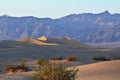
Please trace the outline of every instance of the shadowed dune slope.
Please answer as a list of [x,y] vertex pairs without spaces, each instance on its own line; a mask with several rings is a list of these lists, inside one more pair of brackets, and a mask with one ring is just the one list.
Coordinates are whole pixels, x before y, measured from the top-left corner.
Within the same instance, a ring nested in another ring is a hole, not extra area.
[[59,45],[73,47],[84,48],[84,49],[88,48],[92,48],[92,47],[86,44],[82,43],[79,42],[68,37],[58,38],[48,38],[45,36],[43,36],[37,39],[35,38],[25,38],[17,40],[19,42],[30,43],[40,45]]
[[120,80],[120,60],[116,60],[114,61],[101,62],[99,63],[89,64],[84,66],[80,66],[76,67],[79,69],[78,75],[77,73],[78,76],[78,79],[76,80]]
[[61,45],[69,46],[83,48],[92,48],[92,47],[86,44],[82,43],[79,42],[68,37],[64,37],[62,38],[46,38],[48,39],[44,42],[51,43],[55,43]]
[[56,44],[48,43],[40,41],[39,39],[31,38],[25,38],[17,40],[19,42],[23,42],[35,44],[40,45],[58,45]]

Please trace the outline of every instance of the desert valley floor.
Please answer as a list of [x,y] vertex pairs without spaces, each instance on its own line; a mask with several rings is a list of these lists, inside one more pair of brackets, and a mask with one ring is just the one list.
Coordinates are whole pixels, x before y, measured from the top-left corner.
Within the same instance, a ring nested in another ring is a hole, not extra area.
[[[33,71],[21,73],[6,74],[5,69],[4,71],[4,66],[9,64],[12,65],[18,65],[21,60],[25,60],[27,64],[30,68],[35,67],[37,59],[42,58],[46,59],[50,59],[52,57],[62,57],[63,59],[63,60],[59,60],[53,61],[55,60],[50,60],[50,63],[60,63],[68,65],[70,67],[74,67],[79,69],[79,71],[77,74],[76,80],[120,80],[120,60],[118,60],[120,57],[120,48],[100,48],[81,43],[67,37],[61,38],[48,38],[44,36],[38,39],[32,38],[30,38],[16,40],[15,41],[11,40],[1,41],[0,44],[0,80],[33,80],[32,75],[35,72]],[[103,56],[110,59],[110,61],[96,61],[92,58],[99,56]],[[74,56],[78,59],[75,61],[71,61],[69,62],[65,60],[64,59],[70,56]]]

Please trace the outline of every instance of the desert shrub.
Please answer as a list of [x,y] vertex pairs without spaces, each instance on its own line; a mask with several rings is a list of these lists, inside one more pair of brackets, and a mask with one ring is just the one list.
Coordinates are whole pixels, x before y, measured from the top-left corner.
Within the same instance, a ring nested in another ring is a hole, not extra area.
[[15,66],[9,65],[7,65],[6,64],[5,69],[7,72],[7,73],[11,73],[15,72]]
[[31,70],[27,67],[25,60],[22,60],[20,63],[20,65],[16,66],[16,71],[26,72]]
[[23,60],[20,62],[20,66],[26,67],[26,63],[25,60]]
[[103,56],[97,56],[92,58],[94,59],[92,60],[101,61],[109,61],[110,59],[111,58],[107,58]]
[[53,57],[49,60],[62,60],[62,57]]
[[54,65],[46,64],[48,65],[44,65],[43,67],[40,67],[36,69],[36,73],[34,75],[35,80],[75,80],[75,76],[76,76],[78,70],[77,69],[73,69],[67,70],[66,67],[61,64],[52,64]]
[[31,71],[28,67],[24,66],[16,66],[15,71],[18,72],[24,72]]
[[25,61],[21,61],[20,64],[21,65],[7,65],[6,64],[5,69],[7,72],[8,73],[21,72],[26,72],[31,70],[26,66],[26,65]]
[[120,56],[113,56],[113,60],[120,60]]
[[76,57],[74,56],[70,56],[72,57],[67,57],[66,60],[69,61],[76,61]]
[[39,66],[43,66],[50,63],[48,62],[50,61],[42,59],[38,59],[37,64]]

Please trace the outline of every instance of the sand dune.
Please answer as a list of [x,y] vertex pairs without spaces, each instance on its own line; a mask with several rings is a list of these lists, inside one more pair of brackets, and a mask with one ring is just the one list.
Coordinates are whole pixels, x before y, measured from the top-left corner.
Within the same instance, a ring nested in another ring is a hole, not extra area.
[[20,73],[10,74],[6,74],[0,75],[0,80],[34,80],[32,75],[33,75],[34,72],[23,72],[25,73]]
[[102,62],[98,63],[90,64],[83,66],[78,66],[77,68],[79,69],[78,76],[77,80],[120,80],[120,60],[118,60],[114,61]]
[[90,48],[92,47],[86,44],[82,43],[81,43],[68,37],[58,38],[48,38],[44,36],[41,37],[37,39],[35,38],[24,38],[16,40],[7,40],[0,42],[0,48],[7,48],[17,46],[21,46],[19,45],[23,46],[28,45],[30,46],[35,45],[51,45],[56,46],[57,45],[69,47],[76,47],[84,49]]
[[46,41],[47,39],[47,37],[46,36],[42,36],[39,38],[38,39],[42,41]]
[[51,43],[55,43],[61,45],[70,46],[75,47],[83,48],[87,49],[85,48],[90,48],[92,47],[88,45],[77,41],[68,37],[63,37],[61,38],[46,38],[48,39],[44,42]]
[[[97,63],[84,65],[82,66],[78,66],[76,67],[80,70],[79,71],[77,75],[76,80],[120,80],[120,60],[116,60],[114,61],[109,61]],[[9,74],[4,74],[0,76],[0,80],[34,80],[32,76],[32,74],[35,72],[26,72],[24,73]],[[73,64],[72,62],[71,64]]]
[[23,42],[35,44],[40,45],[58,45],[56,44],[43,42],[38,39],[32,38],[24,38],[22,39],[16,40],[19,42]]

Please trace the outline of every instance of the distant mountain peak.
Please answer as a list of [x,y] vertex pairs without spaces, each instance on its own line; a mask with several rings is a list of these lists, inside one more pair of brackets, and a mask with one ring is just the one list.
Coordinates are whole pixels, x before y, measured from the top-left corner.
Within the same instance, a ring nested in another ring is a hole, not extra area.
[[111,15],[111,13],[107,10],[101,13],[99,14],[107,15]]
[[11,17],[8,15],[3,15],[1,16],[0,17]]

